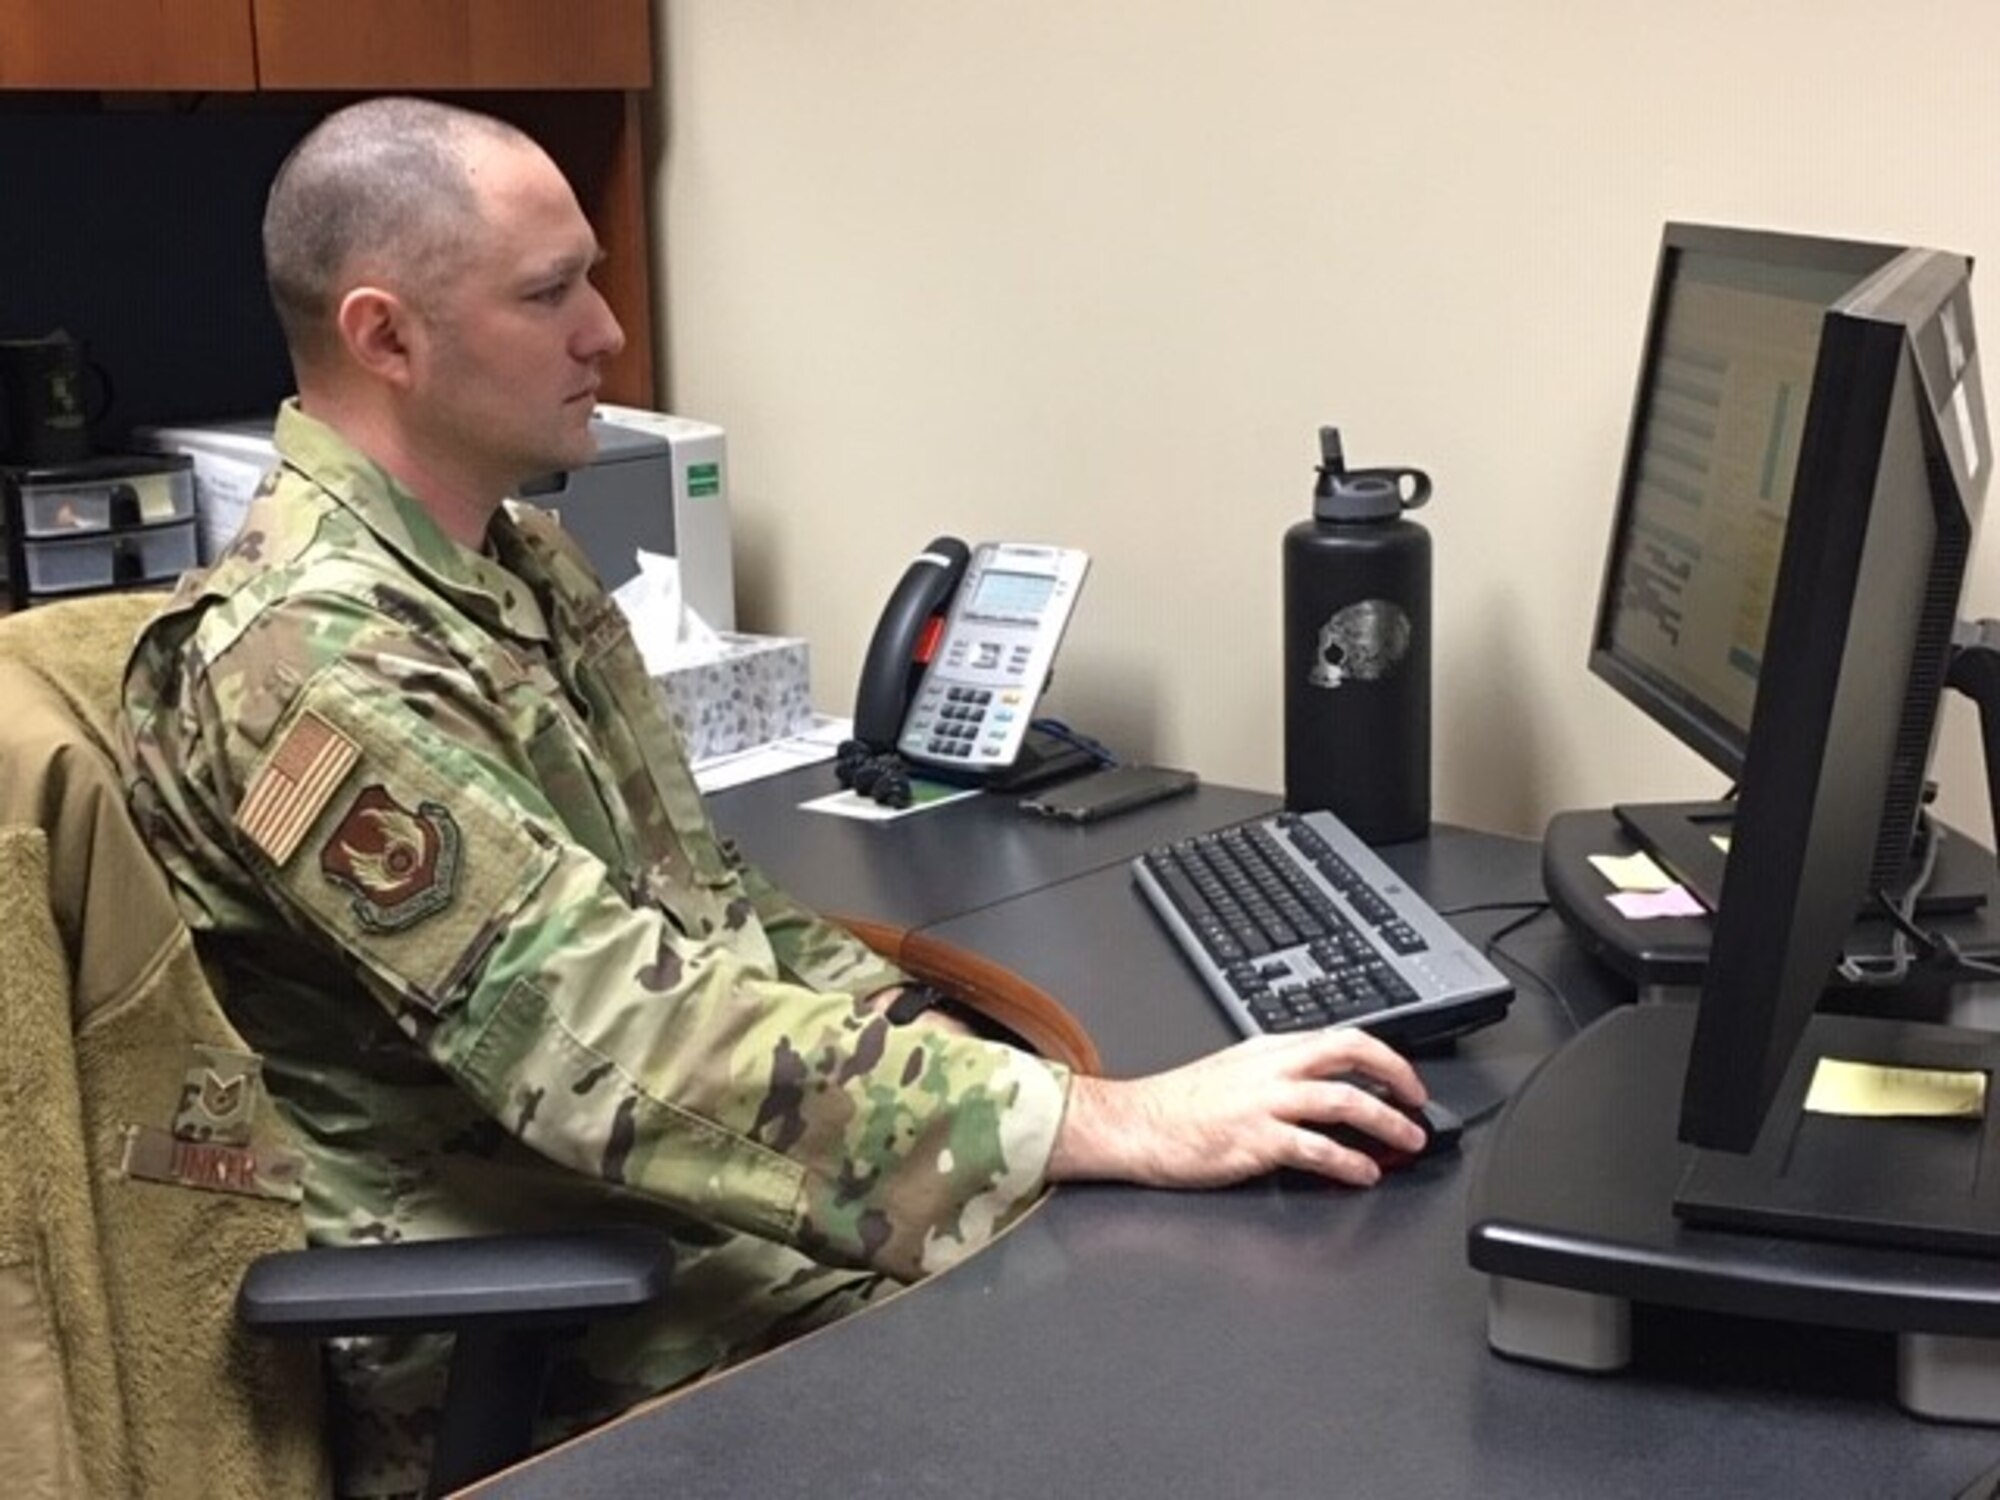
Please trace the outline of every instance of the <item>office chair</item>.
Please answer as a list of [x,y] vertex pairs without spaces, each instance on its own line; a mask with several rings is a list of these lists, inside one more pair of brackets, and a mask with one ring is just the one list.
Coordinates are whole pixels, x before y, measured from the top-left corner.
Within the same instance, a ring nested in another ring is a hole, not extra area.
[[[61,1495],[324,1495],[330,1467],[316,1336],[447,1330],[458,1336],[430,1487],[439,1494],[526,1453],[556,1333],[663,1294],[672,1268],[666,1236],[636,1229],[308,1251],[295,1193],[260,1164],[281,1160],[287,1143],[274,1109],[244,1115],[241,1143],[221,1150],[179,1128],[214,1059],[248,1055],[210,989],[162,873],[131,822],[108,733],[127,643],[161,598],[121,593],[36,609],[0,620],[0,1008],[10,1040],[0,1057],[0,1321],[0,1405],[11,1414],[0,1445],[11,1493]],[[300,1338],[245,1338],[242,1328]]]
[[[233,1191],[206,1190],[156,1164],[179,1159],[171,1125],[187,1106],[196,1047],[248,1056],[209,986],[165,879],[130,818],[110,733],[128,644],[164,596],[126,592],[45,606],[0,619],[0,1007],[12,1045],[0,1049],[0,1130],[18,1149],[0,1153],[0,1390],[7,1410],[41,1414],[0,1435],[0,1465],[29,1492],[62,1495],[324,1494],[329,1470],[316,1339],[337,1335],[450,1331],[456,1338],[429,1490],[441,1494],[526,1455],[557,1335],[665,1294],[672,1272],[665,1234],[630,1227],[346,1249],[307,1249],[295,1194],[260,1191],[255,1170]],[[1040,990],[980,956],[886,924],[850,920],[850,928],[917,978],[945,989],[1033,1049],[1084,1071],[1097,1071],[1097,1052],[1081,1026]],[[244,1126],[247,1159],[286,1150],[283,1122],[267,1108]],[[7,1342],[6,1327],[40,1325],[47,1337]]]
[[[556,1335],[584,1318],[640,1305],[664,1291],[671,1252],[663,1237],[635,1229],[594,1231],[587,1235],[515,1235],[483,1240],[433,1242],[356,1251],[303,1251],[269,1257],[250,1268],[237,1307],[246,1324],[265,1332],[304,1335],[439,1331],[456,1333],[442,1421],[433,1462],[432,1491],[442,1493],[526,1455]],[[1045,992],[990,959],[923,934],[871,919],[833,918],[921,983],[935,986],[974,1011],[988,1030],[1086,1074],[1101,1071],[1096,1046],[1081,1025]]]

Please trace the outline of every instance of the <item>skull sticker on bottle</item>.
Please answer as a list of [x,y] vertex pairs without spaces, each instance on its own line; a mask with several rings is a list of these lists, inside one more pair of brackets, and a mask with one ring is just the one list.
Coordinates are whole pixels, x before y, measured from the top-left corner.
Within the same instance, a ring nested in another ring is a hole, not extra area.
[[1407,657],[1414,631],[1407,613],[1392,601],[1372,597],[1350,604],[1331,615],[1319,629],[1317,650],[1308,676],[1311,685],[1331,690],[1350,680],[1362,682],[1382,681],[1394,675]]

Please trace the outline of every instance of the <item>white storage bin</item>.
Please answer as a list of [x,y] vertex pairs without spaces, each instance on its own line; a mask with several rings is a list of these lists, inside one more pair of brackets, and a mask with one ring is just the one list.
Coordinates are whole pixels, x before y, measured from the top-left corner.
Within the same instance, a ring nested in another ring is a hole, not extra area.
[[116,536],[122,565],[117,570],[119,582],[172,582],[183,572],[197,565],[197,546],[195,528],[191,520],[174,526],[146,528]]
[[119,532],[105,532],[72,540],[43,540],[25,543],[22,549],[28,593],[35,596],[88,591],[128,584],[170,582],[196,562],[195,530],[191,520],[172,525]]
[[110,524],[110,495],[107,486],[83,488],[66,487],[45,489],[24,487],[21,494],[21,512],[23,535],[27,537],[65,536],[109,530]]
[[[82,473],[43,477],[30,475],[19,482],[19,509],[24,537],[62,537],[132,526],[153,526],[191,519],[195,510],[193,468],[182,461],[180,467],[145,470],[125,461],[121,466],[134,471],[122,473]],[[109,467],[108,460],[94,467]]]
[[75,541],[46,541],[24,545],[23,552],[28,589],[31,594],[63,593],[108,588],[114,580],[115,556],[114,537],[107,533]]

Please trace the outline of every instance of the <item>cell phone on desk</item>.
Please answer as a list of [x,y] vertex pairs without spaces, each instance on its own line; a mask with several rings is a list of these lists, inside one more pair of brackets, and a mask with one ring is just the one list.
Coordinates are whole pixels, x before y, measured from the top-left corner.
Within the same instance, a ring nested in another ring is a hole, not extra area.
[[1106,768],[1066,782],[1020,801],[1021,809],[1061,821],[1086,824],[1195,790],[1199,780],[1192,771],[1156,766],[1122,766]]

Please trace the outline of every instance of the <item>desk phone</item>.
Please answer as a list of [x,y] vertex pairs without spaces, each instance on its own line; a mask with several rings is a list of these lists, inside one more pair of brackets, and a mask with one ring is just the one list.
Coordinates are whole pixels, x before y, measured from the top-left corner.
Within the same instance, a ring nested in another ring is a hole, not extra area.
[[1075,549],[1020,543],[983,543],[973,550],[896,741],[897,750],[912,763],[966,773],[1010,767],[1019,752],[1088,567],[1087,555]]

